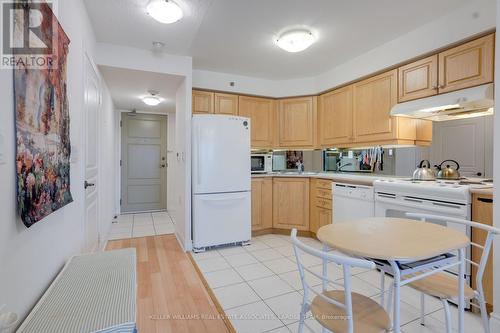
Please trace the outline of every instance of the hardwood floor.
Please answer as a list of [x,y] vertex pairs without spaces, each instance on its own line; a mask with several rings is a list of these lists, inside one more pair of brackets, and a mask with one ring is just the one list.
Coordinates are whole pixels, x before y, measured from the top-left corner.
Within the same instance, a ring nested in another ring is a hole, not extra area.
[[[219,316],[216,306],[210,297],[188,256],[182,249],[173,235],[165,235],[112,241],[108,242],[107,250],[135,247],[137,252],[137,327],[139,333],[198,332],[230,332],[223,321]],[[176,315],[179,319],[167,318]]]

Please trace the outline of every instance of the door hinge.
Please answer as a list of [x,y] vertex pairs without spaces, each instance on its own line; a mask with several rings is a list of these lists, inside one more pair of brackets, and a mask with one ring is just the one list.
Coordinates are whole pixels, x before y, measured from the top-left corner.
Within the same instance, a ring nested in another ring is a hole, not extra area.
[[121,121],[120,119],[120,127],[122,127],[123,123],[122,119]]
[[120,202],[119,203],[121,207],[122,205],[122,199],[120,197]]
[[120,168],[122,165],[122,160],[120,160],[120,164],[119,162]]

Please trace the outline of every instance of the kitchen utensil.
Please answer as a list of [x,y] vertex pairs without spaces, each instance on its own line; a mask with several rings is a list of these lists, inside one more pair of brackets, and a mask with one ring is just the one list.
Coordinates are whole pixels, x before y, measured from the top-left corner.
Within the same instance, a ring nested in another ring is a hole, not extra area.
[[[460,167],[458,162],[454,160],[444,160],[438,167],[439,171],[437,177],[439,179],[459,180],[461,178],[459,170]],[[451,167],[448,163],[443,169],[443,164],[447,163],[445,162],[450,162],[454,163],[457,167]]]
[[415,180],[435,180],[436,176],[435,172],[432,168],[430,162],[427,160],[422,160],[415,171],[414,171],[412,179]]

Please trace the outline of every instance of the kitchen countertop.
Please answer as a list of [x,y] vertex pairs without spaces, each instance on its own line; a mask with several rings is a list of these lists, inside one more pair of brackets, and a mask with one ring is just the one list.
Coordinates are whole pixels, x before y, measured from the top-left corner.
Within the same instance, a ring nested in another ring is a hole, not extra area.
[[[373,186],[373,181],[381,179],[406,179],[410,177],[401,177],[389,175],[354,173],[342,172],[305,172],[301,173],[297,172],[288,172],[284,173],[276,172],[263,174],[252,174],[252,178],[273,177],[289,177],[312,178],[330,179],[335,182],[344,183],[348,183],[358,185]],[[493,195],[493,185],[480,185],[470,184],[470,193],[474,194]],[[479,179],[471,178],[471,180],[477,180]]]
[[379,179],[396,178],[409,178],[407,177],[399,177],[391,175],[367,174],[358,173],[320,172],[313,172],[295,173],[291,172],[287,173],[283,173],[275,172],[277,173],[257,174],[252,174],[252,178],[269,177],[291,177],[310,178],[314,178],[329,179],[335,182],[344,183],[348,183],[357,185],[361,185],[372,186],[374,181]]
[[489,187],[483,186],[471,186],[470,188],[470,192],[471,194],[488,195],[493,195],[493,190],[494,190],[493,186],[487,186]]

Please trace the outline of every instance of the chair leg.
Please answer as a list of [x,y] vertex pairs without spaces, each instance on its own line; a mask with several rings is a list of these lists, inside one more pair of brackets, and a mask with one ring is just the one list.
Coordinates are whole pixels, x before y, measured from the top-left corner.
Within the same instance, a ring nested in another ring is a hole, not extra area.
[[490,333],[489,320],[488,314],[487,312],[486,303],[482,293],[479,293],[478,297],[477,298],[479,303],[482,321],[483,326],[484,330],[485,333]]
[[445,299],[441,299],[442,302],[444,307],[446,323],[446,332],[448,333],[452,333],[452,325],[451,314],[449,304],[447,300]]
[[385,288],[385,274],[383,270],[381,268],[380,273],[381,274],[380,281],[380,288],[381,292],[380,297],[380,304],[383,308],[384,306]]
[[301,333],[302,333],[304,329],[305,319],[306,314],[308,310],[308,306],[307,302],[306,295],[304,295],[303,302],[301,308],[299,324],[299,328],[298,332]]
[[425,326],[425,294],[423,293],[421,293],[420,302],[420,324],[423,326]]

